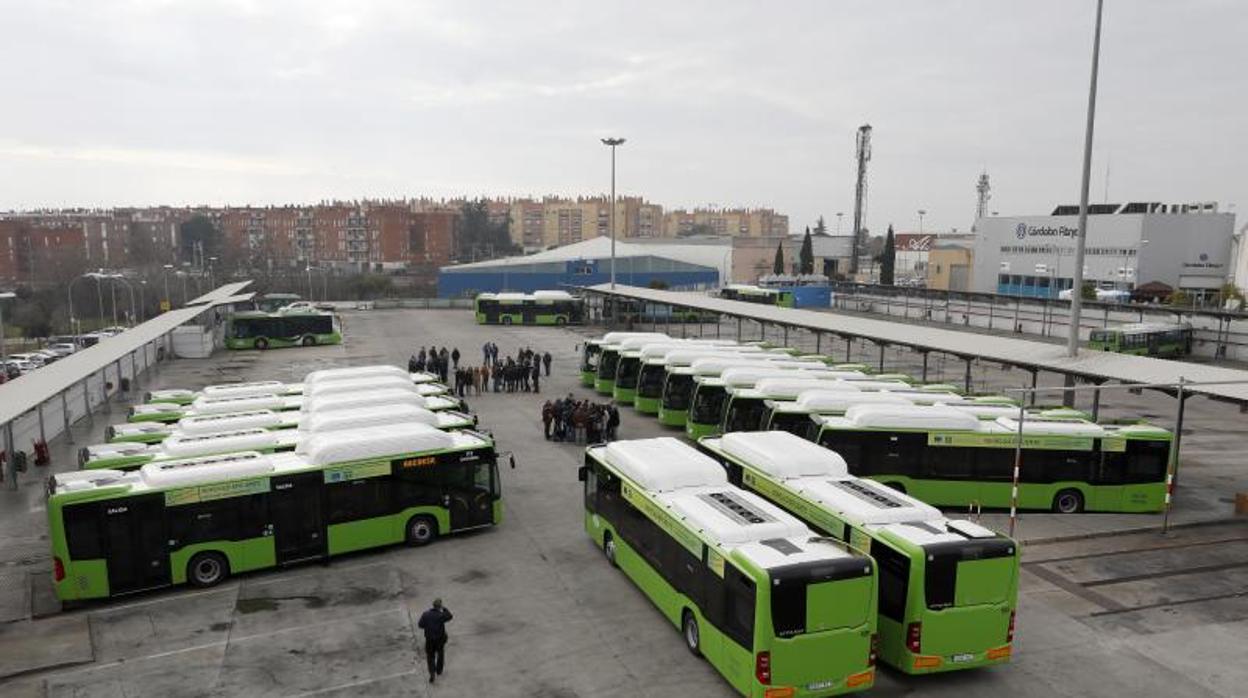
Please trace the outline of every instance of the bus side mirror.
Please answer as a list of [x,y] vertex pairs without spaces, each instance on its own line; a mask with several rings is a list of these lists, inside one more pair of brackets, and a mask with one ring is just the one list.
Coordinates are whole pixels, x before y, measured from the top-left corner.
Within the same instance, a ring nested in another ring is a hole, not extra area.
[[581,466],[578,470],[578,481],[583,482],[587,481],[587,466]]

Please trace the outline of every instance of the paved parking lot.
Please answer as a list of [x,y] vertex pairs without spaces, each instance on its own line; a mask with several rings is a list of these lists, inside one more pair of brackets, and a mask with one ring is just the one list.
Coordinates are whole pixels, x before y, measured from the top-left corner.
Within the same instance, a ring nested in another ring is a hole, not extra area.
[[[618,572],[606,564],[582,530],[577,470],[580,448],[541,439],[540,400],[556,394],[590,395],[577,384],[577,332],[545,328],[479,328],[466,311],[392,311],[347,313],[347,343],[340,347],[220,354],[208,361],[176,361],[161,368],[144,387],[196,387],[207,383],[264,378],[298,379],[307,371],[334,365],[404,362],[419,344],[458,346],[468,362],[480,363],[482,342],[492,338],[506,354],[525,346],[554,354],[554,375],[542,381],[542,396],[491,394],[468,400],[503,449],[515,451],[518,466],[504,475],[505,519],[501,526],[416,549],[396,548],[339,558],[329,563],[249,575],[208,591],[177,589],[125,598],[29,620],[29,610],[48,608],[39,583],[49,568],[37,475],[29,473],[20,492],[0,494],[0,613],[0,693],[9,696],[393,695],[516,696],[733,696],[712,668],[687,653],[679,635]],[[991,670],[913,679],[882,671],[875,696],[1242,695],[1248,676],[1241,649],[1248,644],[1248,525],[1232,517],[1230,496],[1248,487],[1241,456],[1243,415],[1201,399],[1190,402],[1183,485],[1174,519],[1186,525],[1164,537],[1152,531],[1160,517],[1026,514],[1018,531],[1026,541],[1015,663]],[[438,595],[455,614],[444,680],[429,686],[415,618]],[[1171,401],[1159,395],[1106,396],[1107,413],[1135,411],[1169,419]],[[624,408],[622,439],[669,433]],[[992,367],[977,367],[977,385],[1017,385],[1022,379]],[[104,423],[123,418],[117,411],[75,431],[80,444],[99,441]],[[72,468],[71,447],[56,443],[57,469]],[[889,366],[906,366],[907,357],[890,355]],[[962,374],[960,364],[951,364],[945,377]],[[984,520],[1000,526],[1002,515],[992,512]]]

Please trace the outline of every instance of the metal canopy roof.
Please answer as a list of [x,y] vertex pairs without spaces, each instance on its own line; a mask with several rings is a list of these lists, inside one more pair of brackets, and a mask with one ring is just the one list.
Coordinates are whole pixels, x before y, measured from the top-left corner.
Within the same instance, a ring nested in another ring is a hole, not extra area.
[[1196,385],[1185,388],[1185,392],[1243,404],[1248,402],[1248,371],[1207,365],[1083,349],[1073,358],[1066,355],[1065,346],[1017,338],[996,336],[825,312],[817,312],[715,298],[696,293],[674,292],[619,285],[612,291],[607,283],[584,288],[590,292],[713,312],[773,324],[868,340],[879,343],[950,354],[966,359],[976,358],[1027,369],[1048,371],[1100,381],[1114,381],[1130,384],[1177,384],[1180,378],[1199,383],[1223,381],[1247,381],[1242,384],[1216,385]]
[[70,388],[87,377],[119,361],[146,344],[159,338],[211,308],[223,304],[248,300],[252,294],[237,295],[251,281],[244,281],[219,287],[213,291],[190,301],[187,307],[169,311],[117,335],[103,339],[93,346],[83,349],[24,376],[0,385],[0,425],[7,424]]

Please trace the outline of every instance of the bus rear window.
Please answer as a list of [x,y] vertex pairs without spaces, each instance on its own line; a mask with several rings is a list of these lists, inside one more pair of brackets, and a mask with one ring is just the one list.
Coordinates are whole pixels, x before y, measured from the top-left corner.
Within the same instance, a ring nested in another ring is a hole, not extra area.
[[782,567],[771,570],[771,605],[773,629],[777,637],[791,637],[803,634],[858,626],[868,621],[866,614],[873,592],[871,574],[872,562],[862,556],[833,561]]
[[1015,544],[1006,538],[933,544],[924,547],[926,563],[924,572],[926,605],[930,610],[1003,602],[1010,586],[1007,582],[1014,573],[1015,563]]

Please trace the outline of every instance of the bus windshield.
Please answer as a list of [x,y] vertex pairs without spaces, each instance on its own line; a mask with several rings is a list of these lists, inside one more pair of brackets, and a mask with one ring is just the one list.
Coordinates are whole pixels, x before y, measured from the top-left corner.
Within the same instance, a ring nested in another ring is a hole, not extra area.
[[817,424],[811,419],[809,414],[804,412],[790,412],[774,411],[771,415],[768,430],[785,431],[807,439],[812,439],[812,429],[817,428]]
[[658,364],[648,364],[641,367],[637,384],[637,394],[642,397],[654,398],[661,396],[666,372],[665,366]]
[[707,424],[719,422],[726,393],[723,386],[699,385],[694,392],[692,404],[690,408],[690,417],[694,422]]
[[621,357],[618,362],[615,376],[617,386],[623,388],[631,388],[635,387],[640,363],[640,357]]
[[693,385],[693,376],[689,374],[671,374],[667,379],[663,395],[663,406],[668,409],[683,410],[688,408]]
[[584,349],[582,363],[582,371],[597,371],[598,358],[601,351],[601,346],[594,344],[586,343]]
[[771,607],[774,630],[777,637],[791,637],[803,634],[859,626],[869,622],[868,614],[874,589],[871,577],[872,564],[860,556],[839,560],[786,566],[770,570],[771,583]]
[[760,421],[764,411],[765,405],[761,397],[741,398],[743,397],[733,397],[729,404],[724,421],[725,427],[724,432],[741,431],[753,431],[760,429]]
[[619,358],[619,350],[603,350],[598,364],[597,377],[605,379],[614,379],[615,373]]
[[924,547],[926,560],[925,591],[927,607],[932,610],[1005,602],[1008,588],[999,581],[1013,575],[1015,543],[1007,539],[987,539],[931,544]]

